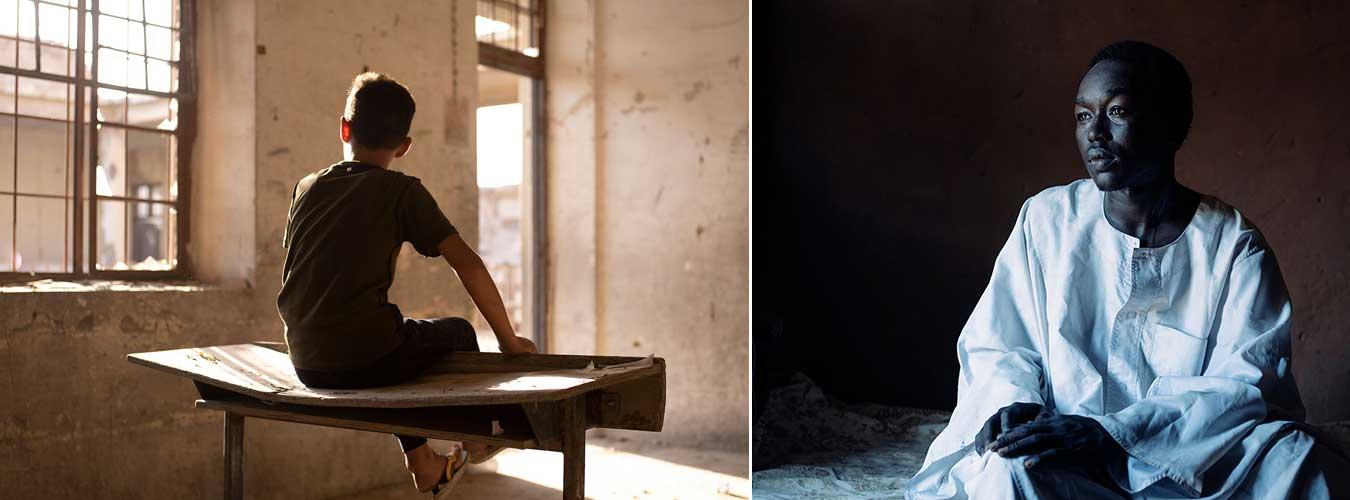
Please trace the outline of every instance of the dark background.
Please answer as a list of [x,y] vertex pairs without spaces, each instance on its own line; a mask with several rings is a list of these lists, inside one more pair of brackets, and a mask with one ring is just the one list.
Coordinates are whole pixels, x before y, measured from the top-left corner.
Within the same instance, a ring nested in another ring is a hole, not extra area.
[[1233,204],[1261,228],[1276,251],[1295,305],[1295,369],[1311,421],[1350,419],[1350,236],[1350,38],[1350,10],[1341,2],[1124,2],[1117,4],[1064,1],[924,1],[796,0],[754,3],[753,60],[753,290],[755,403],[792,371],[803,371],[838,398],[950,410],[955,403],[957,335],[987,282],[995,256],[1008,235],[1022,201],[1041,190],[1086,176],[1073,140],[1072,102],[1088,61],[1104,45],[1120,39],[1139,39],[1168,49],[1186,65],[1193,81],[1196,119],[1177,163],[1180,182]]

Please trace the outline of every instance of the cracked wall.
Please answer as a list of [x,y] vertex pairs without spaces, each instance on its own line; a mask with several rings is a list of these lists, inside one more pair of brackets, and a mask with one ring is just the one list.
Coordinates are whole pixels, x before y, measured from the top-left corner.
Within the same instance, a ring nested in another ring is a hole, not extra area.
[[556,352],[662,356],[668,363],[665,429],[660,434],[622,433],[634,439],[727,449],[745,449],[748,431],[748,114],[748,5],[741,2],[705,1],[672,3],[595,0],[591,2],[550,2],[548,25],[549,221],[550,340]]

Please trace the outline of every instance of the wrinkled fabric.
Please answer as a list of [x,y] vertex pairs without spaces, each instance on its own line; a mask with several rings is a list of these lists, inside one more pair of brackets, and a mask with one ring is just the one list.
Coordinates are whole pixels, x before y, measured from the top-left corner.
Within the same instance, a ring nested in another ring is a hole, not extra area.
[[[1306,465],[1314,440],[1299,428],[1304,412],[1291,370],[1290,330],[1292,307],[1274,255],[1259,231],[1234,208],[1205,195],[1190,223],[1174,242],[1157,248],[1140,248],[1140,240],[1114,229],[1104,216],[1104,193],[1087,179],[1043,191],[1023,204],[1011,235],[997,257],[991,280],[958,338],[958,401],[949,424],[929,448],[922,468],[908,484],[910,498],[1059,498],[1066,487],[1082,498],[1119,498],[1123,494],[1152,498],[1325,498],[1325,482],[1316,468]],[[1097,420],[1130,456],[1106,469],[1110,477],[1094,479],[1056,466],[1029,475],[1017,461],[975,452],[973,442],[985,420],[1012,402],[1041,403],[1062,414],[1083,415]]]

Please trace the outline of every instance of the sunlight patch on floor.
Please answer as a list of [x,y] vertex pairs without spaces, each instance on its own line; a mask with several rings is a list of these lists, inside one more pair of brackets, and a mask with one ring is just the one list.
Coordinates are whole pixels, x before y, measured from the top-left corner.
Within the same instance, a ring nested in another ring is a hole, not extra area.
[[[725,498],[749,497],[749,479],[617,450],[605,446],[587,445],[586,493],[588,498]],[[494,474],[517,479],[561,492],[563,456],[559,453],[535,450],[508,450],[497,456],[494,461],[469,471],[469,475]]]

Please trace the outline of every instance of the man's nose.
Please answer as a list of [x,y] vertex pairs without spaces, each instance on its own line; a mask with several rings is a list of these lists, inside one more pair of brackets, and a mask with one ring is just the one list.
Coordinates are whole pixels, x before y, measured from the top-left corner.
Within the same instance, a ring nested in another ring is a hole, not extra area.
[[1088,138],[1089,142],[1096,142],[1110,140],[1109,120],[1102,114],[1096,114],[1091,120]]

